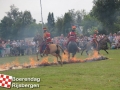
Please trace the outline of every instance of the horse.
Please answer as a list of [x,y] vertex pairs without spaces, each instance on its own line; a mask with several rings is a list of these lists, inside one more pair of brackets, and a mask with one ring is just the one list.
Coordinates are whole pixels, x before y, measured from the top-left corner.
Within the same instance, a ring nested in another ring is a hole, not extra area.
[[111,43],[107,36],[104,36],[103,38],[98,41],[97,40],[98,45],[95,49],[94,44],[93,42],[88,42],[84,45],[84,49],[82,50],[81,55],[82,55],[84,50],[86,50],[87,55],[88,55],[88,51],[92,48],[94,48],[92,49],[98,51],[99,54],[101,53],[99,52],[100,50],[104,50],[107,54],[109,54],[107,50],[108,48],[107,42],[108,44],[109,42],[111,48]]
[[77,43],[74,41],[70,41],[67,46],[68,56],[68,60],[70,60],[70,53],[72,53],[72,57],[73,59],[76,53],[77,53],[78,49]]
[[107,54],[109,54],[107,50],[108,49],[108,45],[107,44],[108,42],[111,48],[111,43],[107,36],[104,36],[98,43],[98,53],[100,50],[104,50]]
[[[57,60],[57,62],[61,64],[62,67],[63,61],[62,63],[62,58],[60,54],[60,50],[63,50],[61,51],[65,54],[64,50],[63,49],[60,45],[51,43],[47,44],[48,48],[47,46],[43,52],[41,52],[40,49],[38,50],[37,55],[37,60],[39,60],[38,57],[38,53],[42,54],[41,55],[42,58],[46,53],[46,55],[50,54],[54,56],[56,56]],[[38,36],[34,38],[34,42],[35,40],[37,42],[38,40],[38,47],[42,47],[40,46],[42,45],[44,41],[42,37],[39,35]],[[61,61],[58,61],[58,57],[59,57]],[[49,51],[48,49],[49,47]]]
[[84,41],[79,43],[82,45],[80,46],[81,50],[81,56],[83,53],[85,49],[86,51],[87,56],[88,55],[88,51],[90,51],[93,46],[93,42],[89,42],[91,41],[87,42]]

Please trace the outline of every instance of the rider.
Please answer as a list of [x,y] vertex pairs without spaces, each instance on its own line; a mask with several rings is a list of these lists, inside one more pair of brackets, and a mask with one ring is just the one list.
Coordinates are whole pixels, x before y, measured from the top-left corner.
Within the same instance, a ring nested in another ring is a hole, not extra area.
[[42,51],[44,51],[47,47],[48,52],[49,51],[49,47],[48,44],[49,44],[53,41],[51,39],[51,35],[47,30],[47,28],[43,28],[44,32],[43,39],[44,37],[44,42],[42,46]]
[[44,32],[44,39],[47,44],[51,43],[51,35],[47,30],[47,28],[43,28]]
[[75,41],[76,43],[77,36],[75,30],[76,30],[76,26],[72,26],[72,31],[69,32],[67,37],[68,39],[67,44],[66,44],[67,46],[70,41]]
[[[67,46],[69,42],[72,41],[76,42],[77,43],[76,41],[77,37],[75,30],[76,30],[76,26],[72,26],[72,31],[69,32],[67,37],[68,39],[67,43],[66,44]],[[80,50],[79,46],[78,49],[79,50]]]
[[97,34],[98,36],[98,30],[95,30],[94,33],[93,37],[93,41],[94,45],[93,43],[95,49],[96,48],[98,47]]

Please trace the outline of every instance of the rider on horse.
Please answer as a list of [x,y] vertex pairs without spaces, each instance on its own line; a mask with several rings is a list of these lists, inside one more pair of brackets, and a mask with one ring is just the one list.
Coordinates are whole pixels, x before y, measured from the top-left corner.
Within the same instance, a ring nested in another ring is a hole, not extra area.
[[47,47],[48,52],[49,51],[49,47],[48,44],[50,44],[52,40],[51,39],[51,35],[47,30],[47,28],[43,28],[44,32],[43,39],[44,37],[44,41],[41,47],[41,52],[45,52],[44,51]]
[[47,28],[43,28],[44,32],[44,39],[47,44],[51,43],[51,35],[47,30]]
[[93,37],[93,41],[94,45],[93,43],[94,48],[97,48],[98,46],[97,36],[98,34],[98,30],[95,30],[94,33]]
[[[70,41],[72,41],[76,42],[77,45],[76,39],[77,39],[76,31],[75,33],[76,27],[77,26],[72,26],[72,31],[69,32],[67,37],[68,39],[67,43],[65,44],[68,45]],[[78,49],[79,50],[80,50],[79,46]]]
[[67,37],[68,39],[67,44],[67,46],[69,42],[72,41],[76,42],[77,36],[75,31],[76,27],[77,26],[72,26],[72,31],[69,32]]

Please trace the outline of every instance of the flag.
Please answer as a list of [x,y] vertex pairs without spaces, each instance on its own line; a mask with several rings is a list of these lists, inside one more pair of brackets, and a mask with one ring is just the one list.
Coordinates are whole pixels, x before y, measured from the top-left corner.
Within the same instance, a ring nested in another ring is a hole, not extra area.
[[1,87],[10,88],[11,87],[12,77],[12,76],[1,74],[0,75],[0,85]]

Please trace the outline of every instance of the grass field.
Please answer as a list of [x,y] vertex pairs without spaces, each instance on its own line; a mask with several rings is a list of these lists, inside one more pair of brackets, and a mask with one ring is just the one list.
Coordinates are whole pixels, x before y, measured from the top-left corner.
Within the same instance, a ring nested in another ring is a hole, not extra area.
[[[0,72],[0,74],[4,74],[13,76],[19,78],[29,78],[36,77],[34,78],[39,78],[42,80],[38,83],[39,82],[14,82],[16,83],[23,84],[21,83],[32,84],[40,84],[40,87],[38,88],[33,88],[33,90],[120,90],[120,50],[109,50],[109,54],[108,55],[103,51],[99,52],[103,55],[109,58],[108,60],[104,60],[91,62],[81,63],[68,64],[64,64],[62,67],[59,65],[51,66],[47,66],[36,68],[26,69],[14,70],[4,71]],[[11,62],[17,58],[15,57],[8,57],[4,58],[0,58],[0,64],[6,63],[7,62]],[[22,57],[17,57],[20,63],[26,62],[30,61],[27,59],[30,57],[34,57],[35,59],[35,56],[20,56]],[[81,55],[77,53],[77,57],[81,58],[84,58],[87,56],[85,54],[81,57]],[[19,88],[19,90],[30,90],[30,88]],[[7,89],[0,87],[0,90],[9,90]],[[11,88],[11,90],[17,90],[17,88]],[[51,58],[50,56],[50,60],[52,60]]]

